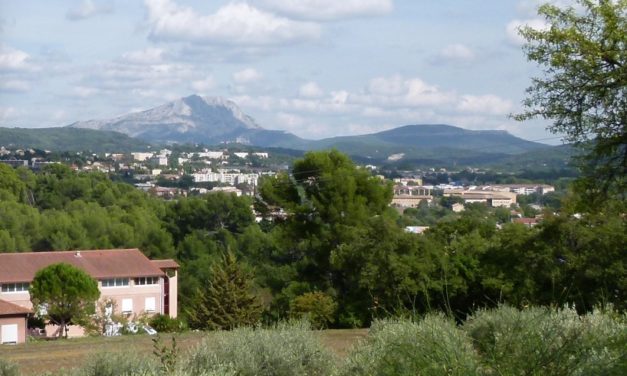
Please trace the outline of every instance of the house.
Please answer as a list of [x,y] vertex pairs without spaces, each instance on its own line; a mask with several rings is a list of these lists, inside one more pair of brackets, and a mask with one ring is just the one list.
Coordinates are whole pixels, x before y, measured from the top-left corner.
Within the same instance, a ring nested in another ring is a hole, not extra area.
[[[164,314],[174,318],[177,314],[178,264],[173,260],[150,260],[138,249],[106,250],[10,253],[0,253],[0,300],[23,308],[29,311],[33,309],[28,290],[30,284],[38,270],[55,263],[68,263],[83,270],[96,280],[101,294],[99,302],[113,301],[116,313],[132,317],[144,314]],[[70,327],[69,336],[84,335],[81,327]],[[55,328],[48,327],[46,332],[53,333]]]
[[27,319],[32,310],[4,300],[0,300],[0,344],[11,344],[24,343],[26,339],[27,327]]

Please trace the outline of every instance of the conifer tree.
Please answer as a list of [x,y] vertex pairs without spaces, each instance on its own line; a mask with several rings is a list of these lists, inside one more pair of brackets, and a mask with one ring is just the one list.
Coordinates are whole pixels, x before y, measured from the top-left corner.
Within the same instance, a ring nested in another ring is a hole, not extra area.
[[262,308],[259,298],[252,291],[252,285],[253,276],[247,272],[239,265],[235,256],[231,251],[224,254],[220,263],[212,267],[211,276],[204,286],[197,289],[187,312],[190,327],[197,329],[228,330],[238,327],[256,324],[260,319]]

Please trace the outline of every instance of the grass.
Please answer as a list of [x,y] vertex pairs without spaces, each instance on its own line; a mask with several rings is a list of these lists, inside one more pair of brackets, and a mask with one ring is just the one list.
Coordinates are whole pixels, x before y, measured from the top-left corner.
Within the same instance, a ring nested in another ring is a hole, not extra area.
[[[0,346],[0,359],[10,361],[18,365],[22,375],[34,375],[49,371],[57,371],[61,369],[68,369],[81,366],[90,356],[99,353],[124,352],[139,355],[151,355],[153,350],[152,337],[147,335],[132,335],[132,336],[106,337],[89,337],[64,340],[41,342],[34,342],[13,346]],[[367,336],[367,329],[351,329],[349,330],[325,330],[317,332],[323,344],[340,357],[345,357],[352,346]],[[177,339],[177,344],[183,354],[199,343],[206,337],[210,339],[213,333],[209,332],[189,332],[175,335]],[[165,333],[162,337],[167,341],[171,336]]]

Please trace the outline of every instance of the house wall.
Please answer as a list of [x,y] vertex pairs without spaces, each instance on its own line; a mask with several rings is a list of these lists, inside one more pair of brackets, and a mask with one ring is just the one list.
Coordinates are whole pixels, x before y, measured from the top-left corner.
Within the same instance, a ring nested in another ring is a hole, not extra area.
[[170,317],[176,318],[178,313],[178,272],[175,270],[173,270],[173,275],[169,279],[169,291],[168,291],[170,302]]
[[0,340],[2,337],[2,326],[5,325],[18,324],[18,336],[17,343],[25,343],[26,339],[27,324],[27,320],[25,315],[18,315],[10,316],[9,315],[0,317]]
[[161,298],[163,286],[163,281],[161,278],[159,284],[153,285],[134,285],[132,278],[129,286],[111,287],[102,287],[99,281],[99,286],[101,293],[100,301],[103,302],[109,299],[114,300],[116,308],[115,313],[121,315],[123,307],[122,307],[124,299],[132,299],[132,312],[129,316],[139,316],[145,312],[145,308],[146,298],[154,298],[155,302],[155,311],[148,314],[157,313],[163,313],[162,299]]

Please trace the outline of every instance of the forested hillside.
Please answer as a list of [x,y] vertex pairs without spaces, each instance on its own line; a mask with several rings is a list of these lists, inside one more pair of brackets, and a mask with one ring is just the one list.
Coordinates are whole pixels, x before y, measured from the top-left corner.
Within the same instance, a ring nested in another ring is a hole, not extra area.
[[[182,317],[202,303],[203,287],[213,278],[228,251],[232,253],[243,273],[255,276],[251,292],[259,299],[266,322],[316,311],[320,327],[360,327],[368,325],[374,318],[409,312],[419,313],[440,309],[461,317],[477,308],[506,302],[515,306],[575,304],[579,311],[588,311],[596,305],[610,303],[622,310],[627,302],[625,203],[608,201],[606,205],[586,212],[575,196],[566,198],[559,213],[546,212],[544,222],[533,228],[505,222],[498,215],[477,204],[465,212],[437,220],[423,236],[404,232],[404,219],[388,206],[392,196],[390,185],[353,164],[344,154],[334,151],[309,153],[294,164],[293,173],[263,180],[258,199],[215,194],[165,201],[150,196],[126,184],[114,182],[101,173],[78,174],[61,165],[50,165],[40,173],[0,165],[0,251],[7,252],[137,247],[151,258],[175,257],[181,264],[180,287]],[[251,204],[265,217],[260,223],[255,222]]]

